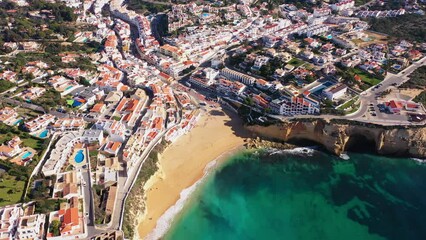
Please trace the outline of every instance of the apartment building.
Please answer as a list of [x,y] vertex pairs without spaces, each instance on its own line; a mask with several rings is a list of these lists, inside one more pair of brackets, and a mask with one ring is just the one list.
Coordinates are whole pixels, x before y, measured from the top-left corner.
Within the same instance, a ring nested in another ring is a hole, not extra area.
[[217,86],[217,91],[227,93],[232,93],[239,94],[243,93],[246,88],[246,85],[240,82],[231,81],[226,79],[219,79]]
[[85,122],[83,118],[63,118],[55,121],[53,125],[50,126],[50,128],[54,131],[63,131],[61,132],[68,131],[76,131],[83,130],[85,126]]
[[44,239],[44,225],[46,216],[43,214],[34,214],[34,207],[29,204],[17,204],[0,208],[0,239],[5,240],[15,240],[28,239],[39,240]]
[[105,131],[108,133],[109,137],[110,140],[120,142],[124,142],[124,141],[126,137],[126,127],[122,122],[114,120],[98,120],[94,125],[96,129]]
[[24,216],[19,219],[19,222],[17,227],[16,238],[17,240],[30,239],[36,240],[40,240],[44,238],[44,225],[46,220],[46,216],[43,214],[33,214],[35,215]]
[[193,74],[191,76],[189,80],[190,83],[203,88],[208,88],[213,85],[216,81],[215,79],[219,72],[211,68],[206,68],[202,70],[199,70]]
[[269,105],[272,111],[277,114],[286,116],[303,115],[309,115],[318,114],[320,111],[319,102],[309,98],[304,97],[290,96],[286,96],[281,98],[272,100]]
[[179,48],[174,46],[168,45],[170,44],[165,44],[159,48],[159,52],[162,54],[167,55],[165,56],[170,56],[174,59],[178,61],[182,60],[184,56],[184,51]]
[[103,130],[85,130],[82,132],[67,132],[60,138],[56,144],[54,149],[50,152],[50,157],[43,166],[42,171],[44,176],[49,176],[59,174],[65,162],[69,160],[69,158],[74,150],[75,143],[88,142],[86,143],[95,142],[99,144],[103,141]]
[[51,123],[55,121],[55,116],[48,114],[44,114],[30,121],[25,123],[25,128],[30,132],[34,132],[45,128]]
[[228,68],[225,68],[220,71],[220,74],[224,77],[228,79],[233,80],[239,81],[247,85],[251,85],[255,83],[256,79],[255,78],[250,76]]
[[10,205],[12,206],[7,206],[3,208],[0,208],[0,239],[6,239],[10,240],[14,239],[15,234],[16,232],[16,228],[19,222],[19,218],[23,213],[23,211],[20,205]]
[[337,3],[333,4],[330,5],[331,9],[337,11],[341,11],[346,9],[353,8],[355,5],[355,1],[353,0],[342,0]]

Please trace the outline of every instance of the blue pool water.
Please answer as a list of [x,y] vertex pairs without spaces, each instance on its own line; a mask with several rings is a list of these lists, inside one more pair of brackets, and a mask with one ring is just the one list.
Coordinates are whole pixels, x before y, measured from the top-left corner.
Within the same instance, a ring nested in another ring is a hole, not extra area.
[[73,105],[72,103],[72,107],[78,107],[82,105],[82,103],[78,101],[74,100]]
[[74,159],[76,163],[81,163],[84,159],[84,157],[83,150],[80,150],[76,153],[75,158],[76,159]]
[[39,135],[40,138],[46,138],[48,134],[48,130],[43,130],[45,131],[42,131]]
[[311,92],[311,94],[317,94],[317,95],[321,94],[323,90],[333,85],[333,83],[329,81],[328,81],[326,82],[325,82],[317,86],[310,90]]
[[401,65],[394,65],[393,68],[398,70],[401,69]]
[[20,120],[15,121],[14,125],[16,126],[19,125],[22,121],[22,119],[18,119]]
[[22,157],[22,159],[25,159],[29,157],[30,155],[31,157],[32,152],[29,152],[29,151],[25,153]]
[[202,13],[202,17],[208,17],[210,15],[207,13]]
[[67,89],[65,90],[68,90],[74,86],[69,86],[65,88]]

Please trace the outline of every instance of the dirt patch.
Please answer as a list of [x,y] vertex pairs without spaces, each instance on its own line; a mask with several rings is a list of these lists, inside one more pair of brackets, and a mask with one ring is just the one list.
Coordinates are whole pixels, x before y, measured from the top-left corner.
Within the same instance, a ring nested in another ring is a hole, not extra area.
[[359,47],[364,47],[368,46],[372,44],[387,44],[389,39],[387,35],[369,31],[364,31],[365,34],[367,34],[369,39],[372,39],[369,41],[364,41],[361,39],[356,39],[352,41]]

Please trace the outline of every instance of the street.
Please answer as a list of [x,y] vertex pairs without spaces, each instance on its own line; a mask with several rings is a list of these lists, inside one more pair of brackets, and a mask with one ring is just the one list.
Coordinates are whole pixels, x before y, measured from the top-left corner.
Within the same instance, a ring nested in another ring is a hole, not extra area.
[[[361,121],[365,121],[379,124],[382,123],[387,125],[392,124],[400,125],[403,124],[410,124],[406,117],[400,115],[390,114],[385,114],[380,112],[377,106],[378,102],[376,96],[383,92],[392,87],[396,84],[398,86],[405,82],[409,80],[409,75],[416,70],[420,66],[426,65],[426,56],[411,65],[399,73],[395,74],[388,73],[387,77],[382,81],[379,87],[373,87],[368,89],[360,94],[360,106],[358,110],[354,113],[348,116],[344,117],[351,120]],[[370,103],[373,106],[377,115],[376,117],[372,116],[367,116]]]

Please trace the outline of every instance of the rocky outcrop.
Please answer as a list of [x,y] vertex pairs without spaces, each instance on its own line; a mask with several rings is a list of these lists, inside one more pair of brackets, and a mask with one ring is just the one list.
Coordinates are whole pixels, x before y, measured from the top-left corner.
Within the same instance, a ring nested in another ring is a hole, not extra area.
[[293,149],[298,146],[292,144],[276,141],[269,141],[258,137],[256,138],[247,138],[246,142],[245,143],[245,147],[248,149],[269,148],[284,149]]
[[426,158],[426,127],[404,126],[383,126],[352,121],[341,120],[327,121],[320,119],[305,119],[297,121],[281,122],[266,126],[252,125],[246,127],[256,135],[264,139],[276,141],[283,141],[292,143],[296,143],[302,141],[308,141],[322,145],[326,149],[334,154],[339,155],[346,151],[361,147],[375,150],[379,154],[403,156],[408,156],[422,158]]

